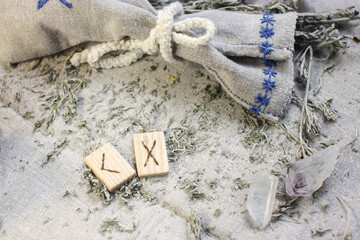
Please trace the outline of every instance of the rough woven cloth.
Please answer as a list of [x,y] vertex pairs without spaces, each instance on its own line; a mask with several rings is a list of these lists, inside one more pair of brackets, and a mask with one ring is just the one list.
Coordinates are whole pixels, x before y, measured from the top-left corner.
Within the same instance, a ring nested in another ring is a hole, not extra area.
[[[174,54],[179,57],[200,64],[207,70],[212,73],[231,96],[237,101],[254,112],[267,118],[275,120],[284,115],[290,100],[293,83],[293,69],[292,56],[294,41],[294,32],[297,14],[293,13],[271,16],[276,21],[264,22],[265,16],[219,11],[206,11],[206,12],[176,17],[175,22],[188,18],[199,17],[209,19],[215,24],[216,32],[212,39],[208,44],[194,48],[178,45],[174,47]],[[15,3],[10,0],[4,0],[0,12],[0,61],[13,63],[49,55],[59,52],[82,43],[115,41],[128,37],[132,39],[145,40],[148,36],[150,31],[155,27],[157,18],[157,11],[145,0],[130,1],[126,0],[80,0],[71,4],[63,1],[39,1],[38,6],[35,1],[20,0]],[[186,33],[195,36],[203,34],[202,29],[192,29]],[[263,71],[269,67],[276,71],[274,76]],[[257,58],[262,58],[266,55],[267,60],[263,61]]]
[[[315,61],[309,89],[316,90],[323,69],[335,63],[334,72],[323,76],[323,84],[315,99],[322,100],[332,99],[332,105],[341,117],[334,123],[322,122],[322,135],[313,140],[312,146],[319,151],[323,146],[342,141],[352,143],[342,149],[333,174],[314,197],[302,198],[277,221],[273,221],[263,230],[253,229],[246,208],[246,201],[250,183],[254,174],[260,171],[286,173],[286,164],[294,162],[299,145],[278,126],[254,125],[241,105],[221,91],[215,77],[206,73],[197,65],[186,61],[182,64],[168,64],[161,56],[144,58],[127,67],[89,73],[86,65],[75,70],[86,79],[91,80],[87,87],[75,92],[78,101],[76,118],[66,123],[62,116],[73,106],[71,99],[64,103],[56,118],[47,131],[44,126],[34,132],[34,125],[43,118],[47,119],[53,109],[51,100],[61,95],[63,86],[73,79],[61,72],[68,56],[61,54],[50,57],[44,57],[37,68],[31,68],[33,62],[20,63],[10,68],[0,67],[0,240],[99,239],[193,239],[194,230],[188,228],[192,211],[200,218],[203,229],[200,239],[244,239],[265,240],[342,239],[348,215],[349,219],[348,233],[352,233],[352,239],[360,239],[360,141],[358,133],[360,124],[359,73],[356,63],[360,62],[360,46],[350,42],[345,54],[339,54],[329,62]],[[141,179],[143,192],[157,198],[156,204],[133,195],[127,205],[115,196],[110,205],[104,206],[100,198],[93,192],[88,193],[89,183],[82,178],[84,157],[94,149],[108,142],[112,143],[126,160],[134,167],[133,135],[145,131],[164,131],[168,145],[174,147],[177,139],[181,148],[190,143],[196,150],[176,154],[167,176]],[[337,1],[333,0],[302,0],[307,11],[312,12],[338,9],[358,4],[358,0]],[[24,14],[38,13],[45,10],[57,13],[76,10],[79,1],[72,0],[73,8],[69,9],[58,0],[50,0],[38,11],[35,0],[30,2]],[[288,113],[282,121],[292,134],[297,136],[301,109],[291,103]],[[115,218],[124,231],[101,232],[104,222]],[[48,81],[51,72],[44,75],[43,70],[48,66],[61,75],[53,81]],[[279,184],[276,206],[283,204],[283,185]],[[19,0],[7,5],[6,15],[12,9],[26,3]],[[355,35],[360,31],[360,25],[354,25],[347,34]],[[205,193],[203,198],[192,198],[193,185],[198,193]],[[349,215],[336,197],[341,197],[349,207]],[[66,137],[70,143],[61,150],[55,147],[63,142]],[[180,76],[180,80],[172,81],[166,75]],[[57,154],[46,164],[48,153]],[[5,9],[0,9],[1,24]],[[109,1],[101,1],[102,6],[106,7]],[[91,24],[107,22],[99,19]],[[156,71],[147,70],[157,65]],[[0,38],[1,45],[6,38]],[[120,27],[117,21],[114,26]]]

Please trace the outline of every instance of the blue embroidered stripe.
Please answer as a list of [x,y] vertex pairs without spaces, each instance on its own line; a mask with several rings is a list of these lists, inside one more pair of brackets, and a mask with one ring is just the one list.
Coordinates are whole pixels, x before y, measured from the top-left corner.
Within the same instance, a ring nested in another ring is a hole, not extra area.
[[[39,9],[43,7],[49,0],[39,0],[37,5],[37,9]],[[67,7],[70,8],[72,8],[72,4],[68,2],[65,0],[58,0]]]
[[259,45],[259,52],[264,54],[262,58],[261,58],[266,69],[263,69],[263,73],[266,77],[262,83],[263,87],[261,88],[265,90],[265,93],[259,92],[255,99],[254,103],[249,110],[258,115],[261,113],[265,112],[266,107],[270,104],[270,98],[269,94],[276,86],[275,81],[272,81],[272,78],[275,78],[278,73],[272,68],[276,66],[276,61],[266,58],[266,55],[270,55],[275,50],[272,48],[273,44],[267,40],[275,34],[273,26],[276,21],[273,13],[264,13],[261,20],[261,24],[265,23],[265,27],[261,25],[261,30],[259,32],[261,38],[265,38],[266,40],[265,42],[261,42],[261,45]]

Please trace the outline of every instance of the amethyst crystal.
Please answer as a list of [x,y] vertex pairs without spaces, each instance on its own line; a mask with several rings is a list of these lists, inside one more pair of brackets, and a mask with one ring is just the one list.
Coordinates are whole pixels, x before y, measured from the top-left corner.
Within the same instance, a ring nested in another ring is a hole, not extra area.
[[310,196],[321,187],[325,179],[330,176],[334,169],[340,147],[339,145],[333,145],[304,159],[300,160],[293,164],[289,166],[285,182],[287,194],[291,196]]

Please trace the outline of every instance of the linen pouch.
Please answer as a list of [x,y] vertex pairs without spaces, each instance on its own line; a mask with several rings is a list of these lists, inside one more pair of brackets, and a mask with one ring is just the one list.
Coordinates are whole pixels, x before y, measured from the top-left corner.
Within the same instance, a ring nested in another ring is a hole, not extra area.
[[[50,55],[84,43],[94,43],[94,46],[74,55],[70,62],[76,66],[82,63],[89,63],[94,67],[121,67],[131,64],[145,54],[155,54],[159,52],[167,60],[185,59],[201,65],[216,77],[226,91],[237,101],[256,114],[275,121],[284,115],[289,104],[293,85],[293,68],[294,34],[297,15],[293,13],[281,14],[249,14],[211,10],[193,14],[183,15],[181,3],[175,3],[158,12],[145,0],[67,0],[21,0],[15,1],[3,0],[0,12],[0,61],[13,63]],[[121,50],[120,57],[101,58],[108,50],[115,51]],[[164,39],[170,39],[166,42],[161,43]],[[97,43],[105,43],[98,46]]]

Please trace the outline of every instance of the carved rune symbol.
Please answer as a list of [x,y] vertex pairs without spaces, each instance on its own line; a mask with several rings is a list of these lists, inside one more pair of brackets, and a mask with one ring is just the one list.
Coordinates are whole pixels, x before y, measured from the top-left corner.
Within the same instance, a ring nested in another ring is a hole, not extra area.
[[120,173],[120,172],[115,170],[107,169],[104,168],[105,160],[105,153],[103,153],[102,158],[102,163],[101,170],[107,171],[115,173]]
[[154,162],[155,160],[156,165],[159,165],[155,157],[153,156],[152,152],[156,144],[156,140],[155,139],[151,148],[151,149],[150,151],[148,147],[142,140],[142,143],[145,149],[147,150],[148,154],[146,161],[144,165],[145,168],[151,156],[152,159],[153,157]]

